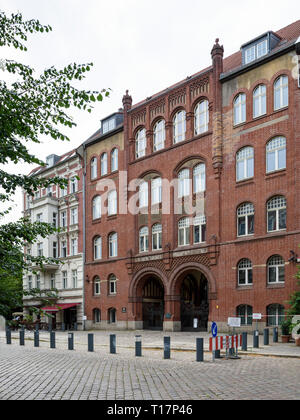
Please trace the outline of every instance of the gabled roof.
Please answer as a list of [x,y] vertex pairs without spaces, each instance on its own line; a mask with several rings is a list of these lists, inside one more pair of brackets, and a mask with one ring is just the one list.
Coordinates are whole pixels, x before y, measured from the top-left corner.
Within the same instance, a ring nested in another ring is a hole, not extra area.
[[29,176],[31,176],[41,174],[41,173],[56,167],[62,163],[63,162],[71,158],[76,155],[76,150],[78,149],[74,149],[60,156],[59,160],[54,165],[50,167],[44,166],[39,166],[33,169],[29,174]]

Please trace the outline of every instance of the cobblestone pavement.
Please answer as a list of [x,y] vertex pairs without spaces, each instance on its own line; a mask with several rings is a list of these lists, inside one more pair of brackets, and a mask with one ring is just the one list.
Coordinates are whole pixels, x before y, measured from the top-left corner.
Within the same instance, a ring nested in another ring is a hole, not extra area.
[[171,351],[171,359],[164,361],[162,350],[143,349],[143,356],[139,358],[135,357],[133,348],[118,348],[117,354],[111,355],[105,347],[97,347],[94,352],[88,352],[79,346],[72,350],[67,350],[66,343],[57,343],[57,348],[49,349],[49,342],[41,342],[39,348],[35,347],[32,340],[26,340],[25,346],[20,346],[17,340],[13,340],[11,346],[0,340],[0,400],[188,400],[247,399],[256,400],[263,399],[300,400],[300,364],[297,358],[243,356],[237,360],[216,359],[213,363],[210,354],[205,353],[205,362],[195,362],[195,352]]

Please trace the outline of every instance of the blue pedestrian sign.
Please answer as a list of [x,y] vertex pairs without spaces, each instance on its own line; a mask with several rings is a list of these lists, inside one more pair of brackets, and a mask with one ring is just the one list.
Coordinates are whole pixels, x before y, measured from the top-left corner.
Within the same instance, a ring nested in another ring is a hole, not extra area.
[[217,335],[217,324],[214,322],[213,321],[211,328],[212,333],[213,337],[216,337]]

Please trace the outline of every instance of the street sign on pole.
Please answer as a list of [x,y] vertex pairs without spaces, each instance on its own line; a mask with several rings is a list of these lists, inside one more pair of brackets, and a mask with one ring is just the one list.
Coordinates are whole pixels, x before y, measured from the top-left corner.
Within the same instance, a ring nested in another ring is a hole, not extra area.
[[217,324],[214,322],[213,321],[211,328],[213,338],[214,337],[218,336],[217,335]]

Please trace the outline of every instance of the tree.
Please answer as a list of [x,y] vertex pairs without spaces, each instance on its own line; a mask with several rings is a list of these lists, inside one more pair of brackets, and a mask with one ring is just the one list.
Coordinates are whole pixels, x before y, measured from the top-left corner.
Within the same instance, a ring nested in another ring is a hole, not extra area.
[[[45,163],[29,152],[29,146],[33,143],[40,143],[40,136],[47,136],[54,141],[60,140],[65,141],[70,139],[62,131],[64,127],[72,127],[77,126],[70,114],[70,110],[75,108],[91,112],[96,101],[102,101],[104,97],[109,95],[109,90],[95,91],[80,90],[74,85],[79,81],[83,80],[92,67],[93,63],[83,64],[72,63],[61,69],[57,69],[53,66],[43,71],[37,78],[34,69],[27,65],[11,60],[1,59],[0,64],[0,69],[13,78],[11,84],[0,79],[0,131],[1,135],[0,148],[0,184],[2,188],[0,195],[0,203],[7,206],[17,188],[21,187],[27,194],[33,196],[35,191],[42,187],[53,185],[63,187],[68,184],[66,179],[59,177],[48,179],[41,177],[34,177],[5,171],[5,164],[12,162],[15,164],[26,163],[45,166]],[[39,235],[44,238],[57,230],[49,224],[37,222],[32,223],[25,217],[14,223],[10,223],[0,226],[0,287],[4,290],[4,285],[13,277],[34,264],[41,267],[45,263],[58,261],[54,259],[49,260],[44,257],[25,256],[23,250],[25,245],[34,243]],[[7,16],[4,11],[0,11],[0,46],[11,47],[26,52],[29,33],[47,33],[53,29],[48,25],[43,25],[37,20],[24,21],[21,13],[14,14]],[[0,219],[9,212],[10,208],[0,211]]]

